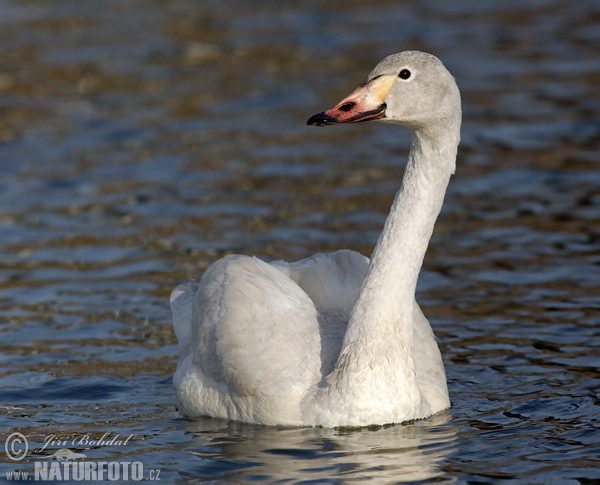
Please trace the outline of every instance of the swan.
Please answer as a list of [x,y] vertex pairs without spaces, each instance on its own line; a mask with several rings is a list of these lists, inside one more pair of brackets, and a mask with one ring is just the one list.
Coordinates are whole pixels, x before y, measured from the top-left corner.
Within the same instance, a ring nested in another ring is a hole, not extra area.
[[415,300],[415,288],[425,253],[450,179],[455,167],[461,120],[460,93],[452,75],[434,55],[407,50],[384,58],[355,90],[335,106],[311,117],[306,124],[319,126],[375,120],[407,126],[412,132],[412,143],[402,183],[370,260],[357,252],[343,250],[328,254],[319,254],[297,262],[267,262],[245,255],[229,255],[211,265],[199,280],[182,284],[174,289],[170,299],[180,358],[173,380],[180,412],[187,417],[207,416],[265,425],[289,425],[334,427],[380,425],[424,418],[450,407],[444,365],[431,327]]

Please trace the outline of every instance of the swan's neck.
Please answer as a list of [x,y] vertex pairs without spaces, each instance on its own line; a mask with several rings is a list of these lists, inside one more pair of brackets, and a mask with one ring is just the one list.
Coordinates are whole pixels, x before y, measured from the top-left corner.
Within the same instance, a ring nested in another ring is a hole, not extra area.
[[412,329],[412,311],[417,280],[434,226],[441,209],[450,177],[454,171],[458,140],[424,136],[420,132],[415,132],[401,187],[396,196],[390,212],[373,253],[369,270],[354,309],[350,323],[350,332],[356,327],[367,327],[374,330],[375,324],[384,330],[386,326],[391,326],[395,332],[406,330],[406,325]]
[[339,359],[329,382],[349,386],[343,392],[362,394],[372,392],[381,393],[384,388],[392,401],[403,393],[405,401],[413,400],[415,406],[421,406],[420,393],[416,382],[412,350],[413,328],[413,307],[417,280],[436,219],[440,212],[445,192],[451,175],[454,171],[459,132],[448,132],[447,125],[444,130],[434,133],[413,132],[413,140],[403,180],[372,256],[369,270],[350,318]]

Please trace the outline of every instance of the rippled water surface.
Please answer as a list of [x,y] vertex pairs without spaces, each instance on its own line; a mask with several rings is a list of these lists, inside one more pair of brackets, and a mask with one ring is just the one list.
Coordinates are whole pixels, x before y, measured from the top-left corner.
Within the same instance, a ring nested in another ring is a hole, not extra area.
[[[597,1],[507,0],[328,2],[157,1],[0,0],[0,428],[3,438],[18,430],[29,439],[30,454],[19,463],[0,455],[0,473],[31,470],[64,446],[87,456],[88,461],[130,460],[161,471],[163,481],[189,480],[400,481],[546,481],[584,483],[600,478],[599,374],[600,332],[600,11]],[[384,55],[407,49],[427,50],[441,58],[457,79],[463,95],[464,121],[458,164],[424,264],[417,297],[438,336],[447,372],[453,408],[429,419],[400,426],[354,430],[284,429],[179,417],[170,380],[176,365],[176,346],[167,298],[174,285],[202,272],[212,261],[232,251],[294,261],[320,251],[348,248],[370,254],[400,180],[410,137],[401,129],[376,123],[318,129],[304,125],[307,118],[347,95]],[[126,446],[72,444],[74,438],[99,438],[108,432],[131,438]],[[50,435],[63,442],[42,448]]]

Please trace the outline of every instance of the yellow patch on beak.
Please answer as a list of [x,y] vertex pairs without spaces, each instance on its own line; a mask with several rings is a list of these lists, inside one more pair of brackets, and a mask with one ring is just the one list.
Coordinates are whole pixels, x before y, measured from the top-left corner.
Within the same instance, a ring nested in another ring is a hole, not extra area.
[[397,76],[391,75],[382,75],[373,79],[367,83],[365,87],[367,87],[371,96],[375,96],[380,102],[383,102]]

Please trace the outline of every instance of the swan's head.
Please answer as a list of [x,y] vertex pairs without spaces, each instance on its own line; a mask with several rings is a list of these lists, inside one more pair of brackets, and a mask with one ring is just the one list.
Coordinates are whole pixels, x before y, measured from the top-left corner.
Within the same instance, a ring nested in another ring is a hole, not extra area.
[[460,94],[453,77],[436,57],[430,54],[414,51],[408,51],[388,56],[380,62],[358,88],[332,108],[315,115],[308,120],[306,124],[321,126],[340,123],[349,123],[376,120],[400,124],[416,130],[441,123],[447,126],[449,122],[460,126]]

